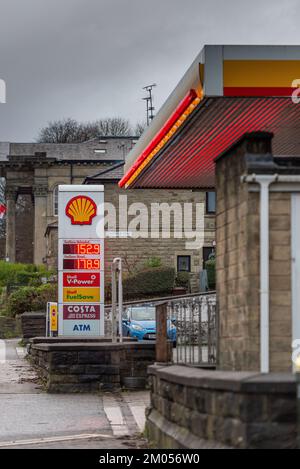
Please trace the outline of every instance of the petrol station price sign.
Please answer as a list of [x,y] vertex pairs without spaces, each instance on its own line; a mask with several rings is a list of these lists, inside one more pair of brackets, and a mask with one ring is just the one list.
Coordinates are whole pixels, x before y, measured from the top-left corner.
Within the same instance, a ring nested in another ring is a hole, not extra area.
[[59,335],[76,336],[99,336],[104,335],[104,231],[103,227],[104,211],[104,186],[66,186],[59,186],[59,228],[58,232],[59,242]]

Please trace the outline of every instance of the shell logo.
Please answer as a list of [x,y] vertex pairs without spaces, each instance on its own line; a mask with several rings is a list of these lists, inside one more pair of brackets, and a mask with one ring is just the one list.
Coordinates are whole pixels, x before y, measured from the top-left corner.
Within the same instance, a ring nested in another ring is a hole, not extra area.
[[73,198],[67,204],[65,213],[71,220],[72,225],[91,225],[93,219],[97,214],[97,206],[95,202],[89,197],[80,195]]

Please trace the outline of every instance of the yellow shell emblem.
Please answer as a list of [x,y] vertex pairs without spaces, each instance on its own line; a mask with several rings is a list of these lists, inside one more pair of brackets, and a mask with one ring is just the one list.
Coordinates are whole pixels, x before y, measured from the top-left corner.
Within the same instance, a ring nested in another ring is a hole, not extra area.
[[97,213],[97,206],[95,202],[91,198],[87,196],[76,196],[69,201],[66,207],[66,214],[71,220],[72,225],[91,225],[93,219]]

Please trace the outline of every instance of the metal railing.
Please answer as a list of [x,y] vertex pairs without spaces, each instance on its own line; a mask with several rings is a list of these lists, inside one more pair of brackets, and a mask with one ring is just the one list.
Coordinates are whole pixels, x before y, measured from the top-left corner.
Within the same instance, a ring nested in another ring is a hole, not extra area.
[[172,322],[176,328],[176,334],[177,336],[176,345],[173,349],[173,362],[193,366],[212,366],[216,365],[217,357],[217,318],[216,295],[208,293],[209,294],[201,294],[187,298],[172,300],[167,303],[167,308],[168,320],[169,326]]

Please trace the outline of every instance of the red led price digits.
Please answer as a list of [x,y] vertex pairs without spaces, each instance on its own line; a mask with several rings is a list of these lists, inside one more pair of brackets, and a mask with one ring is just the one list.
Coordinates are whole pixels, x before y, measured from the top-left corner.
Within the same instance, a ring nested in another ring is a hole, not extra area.
[[100,244],[84,243],[80,243],[76,244],[64,244],[63,247],[63,254],[74,254],[83,255],[87,254],[94,255],[99,255],[100,253]]
[[64,259],[63,262],[63,268],[67,270],[100,270],[100,259],[88,259],[81,258],[77,259]]

